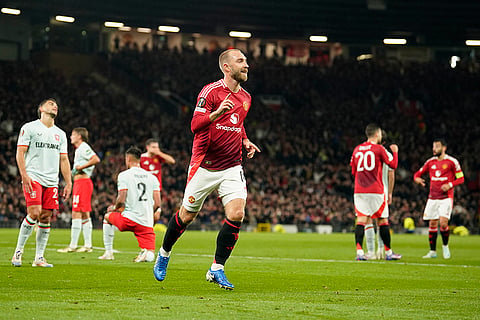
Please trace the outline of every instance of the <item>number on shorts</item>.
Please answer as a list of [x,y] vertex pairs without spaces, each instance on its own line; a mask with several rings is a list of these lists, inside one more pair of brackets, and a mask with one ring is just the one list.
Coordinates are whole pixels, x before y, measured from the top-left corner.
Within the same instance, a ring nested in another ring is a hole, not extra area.
[[77,207],[79,203],[79,199],[80,195],[74,195],[72,198],[73,203],[73,207]]
[[53,188],[53,199],[57,199],[58,197],[58,188]]
[[360,158],[358,160],[357,167],[357,171],[364,171],[364,170],[368,171],[372,171],[375,167],[375,155],[373,151],[368,151],[364,153],[358,151],[355,155],[356,158]]
[[146,187],[145,183],[141,182],[137,184],[137,186],[138,190],[142,193],[141,194],[138,199],[138,201],[147,201],[147,198],[145,197]]

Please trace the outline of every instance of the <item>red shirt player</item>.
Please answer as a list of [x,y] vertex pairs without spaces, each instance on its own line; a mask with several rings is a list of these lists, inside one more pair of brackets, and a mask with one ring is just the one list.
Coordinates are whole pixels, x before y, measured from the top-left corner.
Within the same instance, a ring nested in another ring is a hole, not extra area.
[[159,147],[158,141],[154,139],[148,139],[146,142],[146,148],[147,152],[141,155],[140,163],[140,167],[145,170],[156,176],[160,184],[160,191],[162,187],[162,179],[161,164],[164,163],[170,164],[172,165],[176,163],[175,159],[170,155],[161,151]]
[[425,180],[420,177],[428,172],[430,177],[430,191],[423,217],[424,220],[429,220],[429,237],[430,251],[422,258],[436,258],[436,244],[438,232],[438,223],[440,220],[440,231],[442,236],[443,246],[442,245],[444,259],[450,259],[450,251],[448,246],[449,234],[449,229],[448,222],[450,218],[453,206],[454,187],[464,182],[464,176],[458,160],[446,154],[447,143],[442,139],[436,139],[433,143],[433,157],[427,160],[423,166],[414,174],[414,181],[418,184],[425,186]]
[[374,124],[369,124],[366,128],[367,141],[359,145],[354,149],[350,163],[355,180],[354,201],[357,223],[355,231],[355,235],[357,251],[357,260],[367,260],[362,247],[365,230],[365,226],[369,218],[378,218],[378,224],[380,228],[380,235],[384,243],[386,260],[397,260],[401,258],[401,255],[395,254],[391,249],[388,215],[382,216],[385,206],[388,205],[382,178],[383,166],[384,163],[393,169],[397,169],[398,159],[398,146],[394,144],[390,146],[392,153],[391,157],[380,143],[382,139],[382,133],[381,128]]
[[194,134],[192,153],[185,192],[181,208],[170,220],[154,269],[155,278],[160,281],[164,280],[171,250],[174,244],[186,228],[197,215],[203,205],[205,198],[212,192],[216,190],[224,206],[226,218],[217,238],[217,244],[215,258],[206,276],[208,281],[217,283],[222,288],[231,290],[235,287],[228,281],[224,273],[224,265],[235,245],[244,215],[247,194],[246,183],[241,163],[242,159],[242,145],[247,151],[247,157],[252,158],[255,152],[260,151],[256,145],[248,140],[243,123],[251,104],[251,96],[239,85],[247,80],[249,67],[245,56],[239,49],[230,49],[221,53],[219,57],[219,66],[224,75],[223,79],[205,86],[199,94],[191,125],[191,129]]

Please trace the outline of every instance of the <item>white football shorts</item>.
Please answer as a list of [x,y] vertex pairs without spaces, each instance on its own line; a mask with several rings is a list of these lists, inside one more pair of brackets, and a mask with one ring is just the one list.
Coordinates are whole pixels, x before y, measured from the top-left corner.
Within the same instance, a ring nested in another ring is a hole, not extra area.
[[368,216],[372,218],[388,218],[388,208],[385,211],[385,207],[388,207],[388,206],[385,194],[361,193],[354,193],[354,201],[355,211],[357,216]]
[[436,220],[440,217],[444,217],[450,219],[453,206],[453,199],[449,198],[444,199],[428,199],[425,208],[423,218],[425,220]]
[[189,212],[196,212],[200,211],[207,196],[216,189],[223,205],[224,206],[233,199],[241,199],[246,200],[247,194],[246,179],[245,179],[242,166],[238,165],[224,170],[216,171],[208,170],[200,167],[188,183],[186,187],[182,204]]

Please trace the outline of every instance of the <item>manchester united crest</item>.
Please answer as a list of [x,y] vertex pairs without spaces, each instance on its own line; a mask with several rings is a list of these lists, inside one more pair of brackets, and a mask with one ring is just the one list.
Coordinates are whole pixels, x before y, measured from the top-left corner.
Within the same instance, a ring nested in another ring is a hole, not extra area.
[[195,198],[193,196],[189,196],[188,199],[189,203],[193,204],[195,202]]
[[248,102],[246,101],[243,102],[243,107],[245,111],[248,111],[250,106]]

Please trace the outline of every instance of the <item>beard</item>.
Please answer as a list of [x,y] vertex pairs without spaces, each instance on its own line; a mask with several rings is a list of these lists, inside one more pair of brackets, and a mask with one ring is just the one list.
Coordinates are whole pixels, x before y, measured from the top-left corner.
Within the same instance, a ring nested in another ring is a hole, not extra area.
[[248,77],[249,76],[245,73],[243,73],[239,70],[238,70],[233,73],[232,74],[232,78],[239,83],[243,83],[243,82],[247,81]]
[[55,119],[57,115],[58,114],[53,113],[53,112],[49,113],[45,113],[48,115],[53,119]]
[[433,155],[435,156],[439,156],[443,153],[440,151],[440,152],[433,151]]

